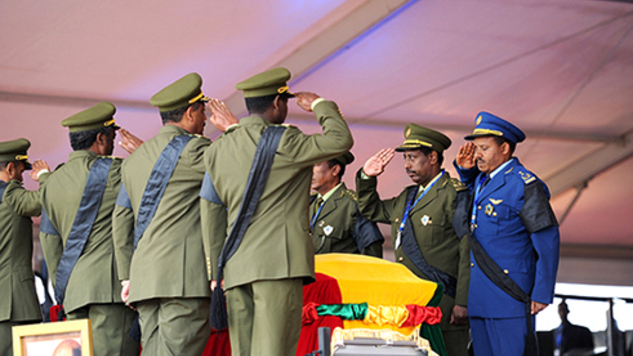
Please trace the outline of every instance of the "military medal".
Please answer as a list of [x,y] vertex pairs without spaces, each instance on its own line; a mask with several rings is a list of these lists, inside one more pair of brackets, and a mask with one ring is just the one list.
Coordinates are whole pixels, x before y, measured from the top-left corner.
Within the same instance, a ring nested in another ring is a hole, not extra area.
[[487,204],[485,208],[485,214],[489,216],[492,215],[492,214],[494,210],[493,206],[491,204]]
[[421,219],[421,222],[424,226],[428,226],[427,225],[432,223],[431,219],[428,215],[424,215]]
[[330,225],[323,227],[323,231],[327,237],[328,236],[333,232],[334,229],[335,228]]
[[321,220],[319,223],[319,227],[323,227],[325,223],[324,220]]

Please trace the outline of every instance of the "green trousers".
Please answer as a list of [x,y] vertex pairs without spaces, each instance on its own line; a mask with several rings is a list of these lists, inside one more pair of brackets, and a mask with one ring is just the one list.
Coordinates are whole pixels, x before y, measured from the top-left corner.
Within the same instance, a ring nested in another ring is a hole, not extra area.
[[210,335],[209,316],[210,298],[162,298],[142,301],[137,304],[141,329],[143,354],[155,356],[200,356],[204,350]]
[[301,329],[301,324],[303,301],[303,282],[301,278],[258,281],[226,290],[229,322],[229,332],[233,356],[291,356],[295,355]]
[[439,307],[441,308],[443,316],[440,324],[440,328],[445,342],[447,354],[449,356],[468,356],[468,352],[467,347],[469,339],[469,329],[468,325],[456,325],[450,324],[451,315],[454,304],[454,299],[444,294],[440,302]]
[[129,335],[130,329],[137,314],[122,303],[115,303],[113,304],[91,304],[68,313],[67,320],[86,319],[90,319],[92,327],[93,351],[93,356],[108,356],[113,355],[138,356],[139,352],[139,344],[132,339]]
[[2,321],[0,324],[0,356],[13,356],[12,343],[12,327],[20,324],[19,323],[10,321]]

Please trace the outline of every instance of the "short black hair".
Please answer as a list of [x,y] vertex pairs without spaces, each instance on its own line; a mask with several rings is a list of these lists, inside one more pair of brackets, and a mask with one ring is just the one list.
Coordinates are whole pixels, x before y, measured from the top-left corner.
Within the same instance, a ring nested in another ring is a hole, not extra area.
[[[259,97],[255,97],[245,98],[246,106],[250,114],[262,114],[272,106],[274,101],[278,94],[273,94],[271,95],[263,96]],[[280,98],[287,101],[288,97],[284,95],[281,95]]]
[[516,148],[516,143],[513,142],[504,137],[498,136],[491,136],[499,147],[504,143],[507,143],[509,146],[510,152],[510,156],[512,156],[513,155]]
[[14,162],[16,161],[0,161],[0,170],[4,170],[9,163]]
[[160,112],[161,117],[163,126],[170,122],[179,123],[183,118],[185,113],[189,107],[192,107],[194,111],[197,111],[202,104],[202,102],[198,101],[184,107],[164,112]]
[[345,172],[345,167],[347,166],[343,164],[339,161],[335,159],[332,159],[328,161],[327,160],[328,166],[330,169],[337,165],[340,167],[338,178],[342,180],[342,178]]
[[[428,147],[423,147],[425,146],[414,149],[411,149],[405,150],[405,152],[409,150],[418,150],[423,154],[428,157],[434,150]],[[439,166],[442,167],[443,161],[444,159],[443,152],[434,151],[437,152],[438,162]]]
[[76,132],[69,132],[69,137],[71,146],[74,151],[82,150],[86,150],[90,148],[96,140],[99,133],[102,133],[107,136],[116,129],[111,126],[91,130]]

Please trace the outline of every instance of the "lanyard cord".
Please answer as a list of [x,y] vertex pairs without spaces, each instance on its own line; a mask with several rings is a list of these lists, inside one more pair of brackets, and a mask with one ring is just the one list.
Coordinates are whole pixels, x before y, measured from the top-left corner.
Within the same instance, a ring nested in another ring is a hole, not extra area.
[[479,203],[480,194],[484,187],[482,187],[487,177],[485,174],[484,174],[477,185],[475,192],[475,197],[473,203],[471,219],[471,230],[473,230],[474,225],[476,221],[476,215],[477,207]]
[[325,200],[323,200],[323,201],[319,207],[312,220],[310,224],[310,227],[313,228],[319,215],[321,210],[323,207],[325,203]]
[[[416,206],[419,201],[425,196],[427,192],[429,192],[436,182],[440,180],[444,173],[443,169],[439,177],[432,182],[429,187],[424,190],[420,196],[416,199],[415,198],[415,197],[409,201],[407,207],[405,211],[400,225],[398,231],[398,235],[400,235],[405,226],[406,221],[412,208]],[[412,201],[415,199],[415,202]]]

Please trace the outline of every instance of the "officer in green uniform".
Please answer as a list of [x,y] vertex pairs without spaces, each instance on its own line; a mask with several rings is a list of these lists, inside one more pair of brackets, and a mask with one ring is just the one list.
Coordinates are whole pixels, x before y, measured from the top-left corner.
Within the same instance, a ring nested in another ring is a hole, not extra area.
[[191,73],[164,88],[151,98],[150,103],[159,108],[163,124],[157,135],[140,146],[122,164],[122,183],[114,214],[114,243],[118,274],[123,286],[122,299],[136,306],[139,314],[143,352],[149,355],[186,355],[199,356],[203,351],[211,331],[208,322],[210,297],[201,236],[199,193],[204,173],[203,154],[211,141],[201,135],[206,121],[205,110],[208,99],[201,90],[202,80],[198,74]]
[[[289,356],[295,354],[301,326],[302,302],[302,287],[305,282],[314,281],[314,250],[309,237],[309,195],[312,167],[315,163],[334,158],[348,151],[353,143],[352,136],[336,104],[325,100],[312,93],[290,93],[286,84],[292,74],[285,68],[275,68],[252,77],[238,84],[236,89],[243,90],[250,116],[243,118],[206,150],[205,166],[214,190],[201,191],[202,220],[205,251],[210,260],[209,279],[214,279],[222,246],[238,214],[256,149],[264,131],[273,125],[281,125],[287,116],[287,100],[296,95],[298,105],[306,111],[314,111],[324,134],[305,135],[296,127],[288,126],[281,136],[267,181],[242,241],[224,267],[224,284],[227,296],[229,330],[233,355],[262,355]],[[228,210],[228,222],[217,219],[217,212]],[[224,228],[226,233],[217,233]]]
[[[0,320],[0,356],[9,356],[13,354],[11,326],[39,322],[43,319],[34,284],[34,276],[31,263],[33,247],[31,216],[40,216],[39,191],[27,191],[22,187],[23,171],[33,169],[27,159],[27,150],[30,146],[30,142],[22,138],[10,141],[0,142]],[[48,166],[43,161],[35,161],[36,168],[30,176],[36,180],[41,177],[40,184],[44,181],[48,171]]]
[[68,320],[91,319],[94,355],[138,355],[140,345],[128,335],[137,314],[123,303],[120,296],[121,288],[116,271],[112,233],[112,214],[119,191],[121,179],[120,172],[122,160],[111,156],[113,151],[116,132],[120,127],[114,122],[115,106],[108,102],[102,102],[62,121],[62,126],[68,127],[70,144],[74,151],[70,154],[67,162],[52,173],[42,191],[41,198],[43,214],[40,230],[40,241],[55,289],[58,303],[62,303]]
[[397,197],[387,200],[381,200],[376,190],[377,178],[394,156],[394,149],[383,149],[369,159],[358,173],[356,183],[359,199],[359,207],[362,214],[373,221],[391,224],[395,255],[397,261],[404,264],[419,277],[443,284],[444,294],[440,303],[443,316],[440,324],[449,356],[460,355],[467,355],[468,332],[467,317],[467,308],[469,277],[469,252],[468,239],[457,235],[452,224],[458,194],[467,194],[467,188],[442,169],[443,151],[450,146],[451,140],[439,132],[410,123],[405,129],[405,142],[395,150],[403,153],[405,171],[416,185],[408,187]]
[[345,167],[353,161],[354,157],[350,151],[342,155],[330,160],[314,164],[311,188],[317,192],[311,196],[310,205],[310,220],[312,231],[312,239],[316,254],[333,253],[347,253],[368,255],[382,258],[382,246],[384,239],[375,223],[365,219],[358,211],[356,192],[348,189],[341,180],[345,171]]

